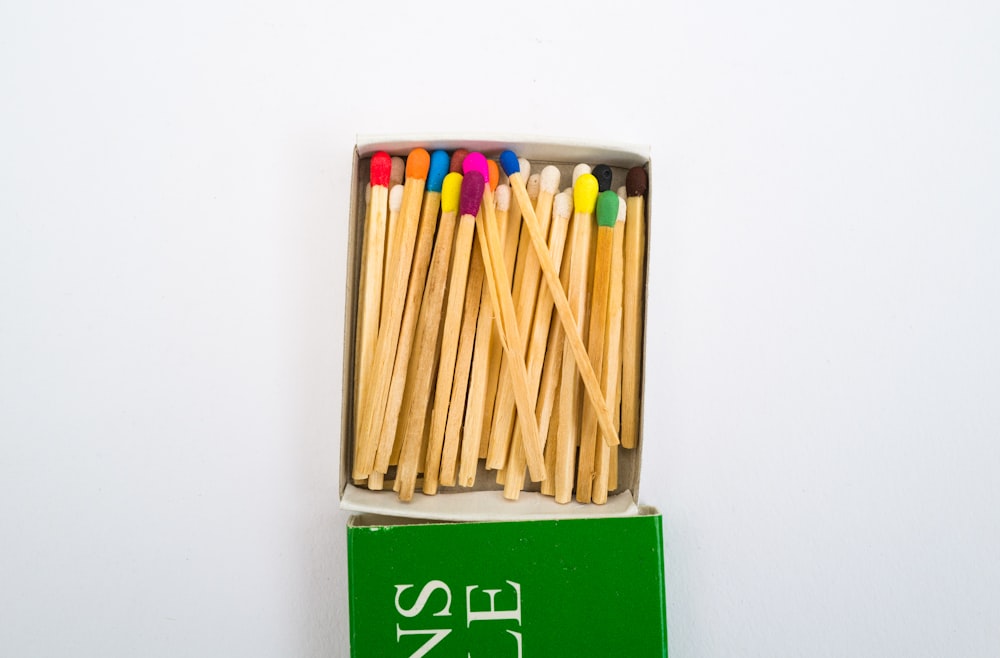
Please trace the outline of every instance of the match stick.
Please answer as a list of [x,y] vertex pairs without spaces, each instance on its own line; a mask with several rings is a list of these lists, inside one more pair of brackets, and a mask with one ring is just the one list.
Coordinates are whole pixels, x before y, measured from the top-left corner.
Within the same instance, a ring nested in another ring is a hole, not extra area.
[[[474,486],[480,455],[480,446],[486,444],[483,435],[484,431],[485,403],[488,387],[488,380],[491,352],[495,338],[493,334],[493,314],[492,305],[488,292],[484,290],[485,294],[481,295],[472,366],[469,385],[458,477],[457,483],[464,487]],[[499,224],[505,224],[510,204],[510,191],[507,184],[499,184],[495,192],[496,212]],[[501,234],[505,227],[499,226]],[[480,263],[482,263],[481,254],[478,254]],[[481,287],[486,285],[484,280]]]
[[[524,183],[517,169],[518,165],[516,155],[511,151],[505,151],[500,157],[500,162],[507,174],[513,194],[522,200],[525,207],[523,211],[524,226],[528,230],[548,286],[552,295],[560,320],[564,327],[573,358],[584,384],[589,400],[596,410],[603,438],[611,445],[617,445],[619,441],[610,413],[604,401],[599,382],[591,364],[581,335],[582,329],[577,326],[574,314],[566,295],[561,286],[545,242],[545,236],[541,234],[533,208],[528,204],[527,193]],[[593,187],[596,193],[596,179],[589,174]]]
[[[614,229],[618,213],[619,199],[616,193],[606,189],[598,195],[597,206],[596,256],[594,264],[588,342],[591,362],[598,377],[604,377],[604,357],[613,252]],[[582,503],[591,503],[594,472],[594,464],[598,430],[595,415],[591,407],[584,404],[577,475],[576,500]]]
[[[473,249],[473,259],[470,269],[457,359],[442,453],[439,481],[444,486],[455,486],[459,446],[463,439],[463,425],[471,373],[471,366],[476,333],[481,306],[484,277],[484,267],[481,256],[481,249]],[[495,193],[498,187],[500,177],[498,164],[490,159],[487,163],[489,174],[488,188]]]
[[382,291],[382,274],[384,255],[389,176],[391,169],[391,157],[383,150],[372,155],[370,170],[369,200],[364,229],[360,275],[360,288],[356,329],[357,337],[355,391],[355,427],[359,428],[361,421],[361,391],[365,390],[370,375],[372,350],[377,339]]
[[[565,335],[559,322],[550,322],[546,351],[536,407],[538,411],[540,433],[544,432],[547,438],[546,447],[546,466],[549,477],[542,484],[543,494],[555,496],[556,434],[558,419],[559,386],[561,379],[562,361],[565,343]],[[568,290],[570,265],[572,258],[571,248],[564,248],[560,270],[560,281],[564,290]],[[566,208],[558,212],[573,215],[573,201],[571,192],[561,192],[554,201],[554,209]],[[567,236],[572,235],[571,219],[567,227]]]
[[[385,250],[387,253],[398,223],[398,215],[402,202],[403,185],[405,170],[405,160],[398,156],[392,156],[391,161],[389,192],[390,213],[388,217],[388,225],[385,234]],[[393,274],[387,258],[383,264],[383,289],[385,289],[384,281]],[[395,213],[393,213],[393,206],[395,206]]]
[[[541,270],[537,256],[531,247],[529,232],[523,231],[520,237],[520,244],[518,248],[513,297],[516,304],[516,315],[521,335],[531,342],[536,301],[539,297]],[[508,365],[505,360],[501,365],[501,377],[497,395],[490,440],[491,452],[488,457],[487,468],[505,468],[514,420],[515,407],[512,388],[506,370]],[[550,222],[553,212],[553,199],[559,188],[560,176],[559,169],[551,165],[544,168],[538,179],[535,209],[541,231],[548,236]],[[537,396],[537,382],[532,393],[533,397]],[[528,366],[529,384],[532,379],[530,366]],[[549,311],[551,311],[551,296],[549,298]],[[538,369],[542,366],[539,360]]]
[[[412,403],[408,412],[397,475],[400,484],[399,499],[405,501],[412,500],[422,449],[424,430],[435,375],[439,381],[449,368],[446,364],[447,351],[457,349],[452,347],[448,330],[457,335],[470,257],[473,232],[485,185],[482,173],[471,169],[463,176],[459,206],[459,222],[454,235],[454,240],[438,238],[440,249],[435,244],[435,257],[440,256],[437,269],[434,263],[436,288],[421,310],[421,323],[426,326],[423,344],[419,347]],[[428,488],[427,479],[430,460],[440,460],[441,445],[436,448],[428,442],[424,464],[424,490]],[[440,309],[444,299],[441,270],[447,273],[450,262],[452,271],[449,283],[447,307],[443,315]],[[441,336],[441,349],[436,349],[439,332]],[[438,332],[443,317],[443,330]],[[451,355],[451,369],[455,363]],[[451,389],[449,384],[444,395]]]
[[637,442],[641,408],[643,333],[643,299],[644,287],[643,283],[646,233],[646,226],[644,202],[648,184],[647,172],[641,167],[632,167],[626,175],[626,208],[624,280],[623,302],[622,371],[622,409],[621,413],[622,445],[627,448],[634,448]]
[[[580,435],[580,419],[579,378],[574,367],[572,346],[566,338],[573,332],[582,333],[586,325],[588,286],[590,275],[590,254],[595,226],[593,217],[597,196],[597,181],[591,174],[584,174],[578,177],[574,189],[574,209],[567,292],[575,324],[571,329],[564,331],[564,354],[561,366],[558,407],[559,411],[555,475],[556,483],[556,502],[568,503],[572,497],[576,448]],[[592,367],[588,355],[587,365]]]
[[[539,426],[540,436],[545,437],[545,448],[547,448],[548,429],[553,403],[552,399],[538,400],[544,365],[547,357],[553,304],[551,295],[546,287],[542,287],[538,293],[533,316],[527,366],[531,394],[536,400],[536,416]],[[569,197],[558,195],[552,211],[552,219],[549,237],[549,248],[554,262],[562,264],[569,221],[572,211]],[[504,496],[509,499],[517,499],[524,486],[525,452],[519,429],[515,428],[509,458],[507,463]],[[559,188],[557,182],[551,189]],[[546,468],[548,474],[551,465]]]
[[456,483],[456,471],[459,447],[463,440],[463,421],[465,417],[467,396],[469,392],[471,368],[481,303],[485,272],[480,250],[473,247],[458,348],[458,353],[447,415],[440,466],[439,484],[453,487]]
[[[621,374],[621,355],[624,243],[624,237],[626,226],[626,202],[615,194],[618,207],[613,233],[611,253],[610,284],[608,296],[606,330],[603,354],[605,399],[610,407],[614,407],[619,394],[619,381]],[[590,499],[596,504],[603,504],[607,502],[609,491],[617,487],[617,453],[619,446],[609,447],[605,442],[596,442],[596,450],[593,487]]]
[[[524,345],[518,326],[510,290],[499,283],[510,280],[500,253],[502,247],[496,224],[492,195],[488,188],[484,192],[484,220],[477,219],[477,232],[480,236],[488,286],[495,312],[494,318],[500,334],[505,358],[510,360],[510,374],[515,394],[515,401],[518,412],[518,424],[522,431],[529,473],[533,481],[539,481],[545,478],[544,459],[534,411],[534,400],[530,394],[524,358]],[[522,211],[533,213],[533,209],[527,206]]]
[[[405,300],[403,317],[392,370],[385,410],[379,430],[379,441],[376,453],[374,472],[387,473],[397,438],[396,430],[405,397],[405,383],[409,378],[408,374],[417,326],[431,260],[431,256],[438,227],[438,211],[440,207],[450,158],[446,152],[438,150],[431,155],[409,283]],[[451,180],[451,185],[460,185],[460,181]]]
[[[482,430],[480,457],[487,459],[486,468],[490,469],[488,456],[491,445],[491,434],[496,407],[495,402],[501,381],[500,372],[503,359],[503,350],[500,344],[498,334],[494,333],[490,353],[490,361],[486,397],[484,403],[484,424]],[[516,270],[515,260],[517,256],[521,226],[522,211],[520,205],[515,198],[511,198],[508,214],[498,211],[498,229],[503,238],[503,257],[507,273],[513,275]],[[531,166],[529,160],[519,158],[518,162],[522,172],[530,172]],[[512,285],[509,280],[506,285]]]
[[[388,214],[386,222],[386,227],[383,231],[383,259],[381,264],[380,279],[380,288],[384,293],[388,287],[386,282],[391,275],[392,263],[388,257],[388,251],[392,237],[398,229],[399,217],[403,200],[404,188],[403,184],[394,184],[389,188],[388,199]],[[384,319],[386,308],[386,300],[384,294],[380,301],[379,320],[379,327]]]
[[[426,459],[424,467],[424,478],[423,493],[435,494],[439,483],[439,474],[448,414],[455,375],[471,259],[473,242],[475,234],[475,213],[462,213],[456,237],[450,280],[448,286],[448,298],[441,338],[441,343]],[[490,176],[488,164],[482,153],[468,153],[463,162],[465,177],[463,184],[463,203],[465,203],[466,185],[470,173],[479,173],[487,182]],[[484,191],[478,190],[481,198]]]
[[380,324],[372,371],[367,392],[361,392],[364,409],[361,431],[354,436],[359,445],[352,475],[356,478],[366,478],[372,472],[379,439],[377,432],[381,424],[398,341],[421,207],[430,158],[429,154],[424,148],[412,149],[407,159],[407,175],[404,187],[404,200],[399,227],[394,236],[390,236],[390,247],[386,253],[393,268],[393,276],[384,283],[384,297],[389,300],[388,310]]

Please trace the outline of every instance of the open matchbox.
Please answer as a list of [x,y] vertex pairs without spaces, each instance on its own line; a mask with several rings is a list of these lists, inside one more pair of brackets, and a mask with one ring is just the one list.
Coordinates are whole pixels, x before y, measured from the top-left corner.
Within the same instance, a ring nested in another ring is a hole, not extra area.
[[[357,312],[366,206],[365,195],[372,155],[379,151],[405,158],[413,148],[480,151],[491,159],[507,148],[529,161],[534,173],[551,163],[561,169],[563,189],[571,183],[573,167],[579,163],[610,165],[614,171],[612,190],[623,184],[626,170],[641,165],[651,179],[649,148],[525,139],[399,136],[359,138],[354,151],[348,242],[340,483],[340,508],[354,512],[347,527],[351,650],[353,658],[436,656],[606,656],[667,657],[662,516],[653,508],[638,504],[642,442],[642,384],[635,448],[618,450],[618,484],[604,504],[557,503],[529,479],[517,500],[506,500],[495,476],[480,463],[473,488],[443,487],[434,495],[415,494],[411,502],[400,501],[391,486],[377,492],[351,480],[354,439]],[[645,306],[651,199],[651,184],[645,197],[646,235],[640,296]]]
[[[380,151],[405,158],[413,148],[440,149],[450,152],[460,148],[481,152],[493,160],[505,148],[530,161],[532,173],[550,164],[557,166],[562,174],[561,189],[571,185],[573,167],[580,163],[606,164],[613,169],[612,191],[623,185],[628,167],[644,166],[650,179],[645,201],[646,227],[646,248],[648,252],[652,186],[649,147],[622,145],[599,145],[570,141],[543,141],[521,138],[475,138],[427,136],[358,137],[353,156],[347,268],[340,483],[341,508],[350,511],[413,518],[459,521],[584,518],[636,515],[638,511],[642,444],[642,387],[640,393],[636,447],[618,450],[618,487],[609,493],[606,504],[556,503],[552,497],[539,494],[539,484],[526,478],[526,488],[516,501],[504,499],[494,471],[487,471],[481,461],[474,487],[442,487],[437,495],[427,496],[418,491],[410,502],[401,502],[392,490],[372,491],[353,482],[351,477],[356,415],[354,400],[356,320],[361,272],[362,242],[366,206],[365,189],[370,180],[368,170],[372,155]],[[642,295],[645,309],[645,269],[644,265]]]

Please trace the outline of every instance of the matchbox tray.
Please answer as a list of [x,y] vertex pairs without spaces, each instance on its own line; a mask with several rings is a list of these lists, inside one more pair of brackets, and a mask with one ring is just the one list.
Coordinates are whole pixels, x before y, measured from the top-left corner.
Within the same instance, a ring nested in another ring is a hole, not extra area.
[[[605,502],[556,502],[554,497],[543,492],[542,484],[525,476],[525,486],[515,500],[505,499],[504,484],[497,482],[498,469],[487,469],[485,456],[476,466],[473,487],[442,484],[435,495],[424,494],[419,481],[412,499],[403,501],[393,489],[396,464],[376,479],[360,478],[356,461],[356,443],[373,434],[361,432],[363,414],[369,413],[363,401],[373,398],[357,389],[363,357],[374,359],[370,350],[362,355],[360,319],[366,263],[365,236],[371,200],[377,196],[370,173],[373,155],[382,154],[405,160],[418,148],[436,156],[440,150],[452,156],[459,150],[481,154],[495,163],[505,151],[511,151],[536,175],[550,168],[559,171],[559,192],[575,187],[573,179],[581,163],[589,166],[606,165],[611,171],[611,191],[624,186],[629,172],[640,167],[651,180],[649,149],[641,146],[595,145],[566,140],[560,141],[498,137],[407,136],[359,137],[353,155],[352,192],[348,225],[348,248],[340,480],[341,508],[351,511],[405,518],[457,521],[538,520],[632,516],[639,514],[638,496],[642,445],[642,377],[646,284],[645,278],[651,209],[651,184],[644,191],[641,209],[643,237],[641,251],[637,256],[641,274],[638,325],[638,376],[634,407],[636,411],[631,448],[615,449],[613,474]],[[519,205],[515,182],[531,176],[502,170],[492,189],[499,201],[504,185],[510,191],[515,207]],[[472,258],[478,257],[475,250],[482,248],[488,261],[484,225],[488,227],[493,208],[487,213],[480,209]],[[401,260],[387,257],[394,229],[386,233],[385,286],[395,285],[388,272]],[[515,284],[519,271],[531,271],[522,262],[519,247],[516,260],[510,260],[509,285]],[[472,348],[459,352],[466,355],[465,371],[456,366],[456,373],[470,370]],[[540,291],[546,289],[546,277],[556,276],[543,271],[537,284]],[[559,324],[559,308],[552,310],[551,326]],[[407,431],[406,418],[400,418],[401,433]],[[445,298],[440,294],[441,315],[445,315]],[[519,237],[524,244],[528,230],[522,227]],[[526,211],[518,207],[521,220],[527,224]],[[586,400],[588,391],[581,385],[580,400]],[[624,215],[627,194],[622,194],[621,208]],[[494,263],[505,260],[498,248]],[[563,263],[563,284],[566,280],[567,256]],[[433,270],[434,258],[425,255],[425,260]],[[411,332],[420,332],[420,324],[413,322]],[[486,300],[487,284],[483,283],[482,299]],[[466,396],[475,389],[470,379]],[[380,310],[385,327],[386,309]],[[377,345],[374,336],[367,345]],[[525,353],[529,339],[523,338]],[[622,233],[631,226],[626,221]],[[425,420],[430,425],[430,409]],[[565,250],[570,250],[568,235]],[[432,170],[427,178],[436,176]],[[494,310],[501,316],[502,308]]]

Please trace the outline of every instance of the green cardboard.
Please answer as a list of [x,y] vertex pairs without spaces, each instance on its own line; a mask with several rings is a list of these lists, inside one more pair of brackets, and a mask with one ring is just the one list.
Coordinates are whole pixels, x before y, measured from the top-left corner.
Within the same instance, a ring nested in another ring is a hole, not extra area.
[[613,657],[667,657],[661,516],[656,512],[630,517],[507,522],[413,524],[383,517],[353,516],[348,528],[351,654],[355,658],[408,658]]

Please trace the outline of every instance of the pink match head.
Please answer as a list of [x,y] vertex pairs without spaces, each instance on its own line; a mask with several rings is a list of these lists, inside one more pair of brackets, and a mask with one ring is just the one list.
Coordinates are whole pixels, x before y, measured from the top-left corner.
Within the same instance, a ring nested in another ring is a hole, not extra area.
[[376,186],[388,187],[392,165],[390,156],[385,151],[379,151],[372,156],[370,168],[370,177],[371,185]]
[[466,175],[472,171],[476,171],[480,173],[484,181],[489,181],[490,176],[488,163],[486,158],[481,152],[470,152],[463,161],[463,170]]

